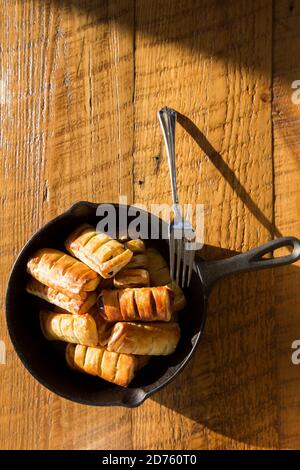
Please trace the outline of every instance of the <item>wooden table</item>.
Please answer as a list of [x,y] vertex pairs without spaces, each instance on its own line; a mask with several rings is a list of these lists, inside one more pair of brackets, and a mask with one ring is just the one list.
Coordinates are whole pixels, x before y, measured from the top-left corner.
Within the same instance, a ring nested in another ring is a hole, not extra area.
[[171,202],[165,154],[156,116],[157,110],[164,105],[172,106],[186,117],[177,133],[178,183],[182,202],[205,204],[205,256],[214,258],[246,250],[280,235],[300,235],[299,133],[299,105],[292,103],[292,82],[300,78],[299,54],[300,48],[300,0],[217,1],[205,0],[108,0],[102,1],[0,0],[1,73],[0,78],[1,140],[0,180],[1,194],[1,306],[0,337],[7,346],[7,364],[0,366],[0,449],[216,449],[293,448],[300,447],[300,368],[291,363],[291,343],[300,337],[300,264],[272,271],[241,275],[220,282],[212,293],[205,336],[195,358],[177,380],[136,409],[87,408],[59,398],[39,385],[22,366],[10,342],[6,328],[4,299],[9,270],[19,250],[36,229],[80,199],[102,202],[118,201],[119,195],[126,195],[130,203]]

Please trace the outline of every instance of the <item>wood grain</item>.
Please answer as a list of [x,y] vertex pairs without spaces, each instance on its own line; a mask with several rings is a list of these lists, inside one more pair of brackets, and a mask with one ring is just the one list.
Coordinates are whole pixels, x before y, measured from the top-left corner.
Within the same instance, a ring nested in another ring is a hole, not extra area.
[[77,200],[118,201],[119,191],[131,198],[132,189],[133,77],[133,36],[125,29],[119,28],[118,18],[125,15],[128,25],[133,20],[131,2],[87,2],[82,10],[74,2],[6,1],[1,3],[1,60],[2,99],[1,108],[1,186],[4,190],[1,196],[1,244],[2,264],[6,269],[1,270],[1,335],[8,346],[7,365],[1,367],[1,415],[0,448],[79,448],[84,449],[105,447],[109,441],[110,448],[132,448],[131,415],[124,409],[115,410],[111,420],[111,409],[90,409],[61,400],[41,387],[22,367],[8,339],[4,317],[4,294],[9,269],[18,251],[33,232],[49,219],[63,211]]
[[[292,98],[293,89],[291,84],[300,77],[300,68],[298,58],[300,51],[300,33],[298,28],[300,16],[300,2],[287,2],[280,0],[275,3],[274,16],[274,63],[273,67],[274,83],[273,117],[274,129],[274,163],[275,185],[275,213],[277,226],[282,232],[299,237],[300,231],[300,197],[299,180],[300,170],[299,147],[299,116],[300,104],[293,103]],[[300,294],[299,290],[300,276],[300,262],[284,268],[275,272],[275,307],[277,330],[278,389],[280,433],[280,447],[298,449],[300,444],[300,425],[297,417],[299,413],[300,397],[299,366],[293,365],[291,359],[293,341],[300,338]]]
[[7,365],[0,365],[0,449],[238,449],[299,447],[299,392],[298,369],[290,364],[290,342],[297,338],[299,299],[295,294],[299,285],[299,267],[239,276],[223,281],[212,292],[205,334],[196,356],[176,381],[134,410],[89,408],[60,399],[40,386],[21,365],[8,338],[5,321],[5,290],[10,268],[19,250],[37,228],[78,200],[117,201],[121,194],[136,204],[171,202],[166,160],[156,114],[163,105],[173,106],[181,115],[176,138],[179,190],[182,203],[203,203],[205,215],[205,257],[216,258],[244,251],[283,233],[299,236],[299,160],[297,153],[299,108],[290,102],[290,83],[297,78],[299,4],[278,0],[237,1],[183,0],[72,0],[0,0],[0,144],[1,259],[0,338],[7,344]]
[[[256,216],[263,214],[266,220],[272,220],[273,203],[272,184],[271,94],[271,41],[272,11],[270,2],[234,2],[169,2],[155,2],[150,15],[145,15],[147,1],[139,2],[136,14],[135,148],[134,157],[134,200],[148,204],[170,201],[170,192],[166,182],[168,175],[161,134],[157,124],[156,111],[166,103],[193,121],[198,130],[193,141],[189,133],[179,127],[177,135],[177,161],[179,192],[182,203],[203,203],[205,210],[205,242],[211,246],[238,251],[244,251],[271,238],[272,234]],[[198,353],[192,364],[173,384],[153,397],[154,405],[149,401],[133,412],[134,446],[160,449],[164,433],[163,446],[179,448],[232,448],[271,447],[277,445],[276,404],[272,390],[275,368],[272,362],[272,354],[274,323],[269,309],[272,302],[272,273],[262,273],[258,275],[249,275],[222,282],[214,291],[212,295],[206,332]],[[209,156],[196,144],[202,142],[201,130],[212,148]],[[169,429],[168,433],[155,431],[159,422],[165,423],[163,429]],[[236,193],[242,186],[247,202]],[[200,34],[193,34],[200,24],[203,29]],[[224,56],[229,49],[229,61]]]

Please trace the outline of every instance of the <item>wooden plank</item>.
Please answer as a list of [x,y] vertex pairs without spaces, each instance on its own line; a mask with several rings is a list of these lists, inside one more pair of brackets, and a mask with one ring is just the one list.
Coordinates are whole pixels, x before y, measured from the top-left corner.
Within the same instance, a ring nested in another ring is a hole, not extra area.
[[[292,88],[292,83],[300,78],[300,68],[298,59],[300,48],[300,34],[299,30],[300,10],[299,2],[276,0],[274,8],[274,51],[273,80],[274,86],[273,111],[274,133],[274,148],[275,204],[276,226],[286,235],[292,235],[300,237],[300,199],[299,178],[300,162],[299,157],[300,147],[299,114],[300,104],[295,101],[296,95],[292,101],[292,93],[297,90]],[[300,395],[299,366],[291,364],[291,346],[293,341],[300,338],[299,320],[300,310],[300,262],[275,272],[276,311],[276,320],[278,335],[277,347],[278,377],[279,384],[278,389],[280,429],[280,447],[298,449],[300,444],[300,426],[298,418],[300,402]]]
[[[149,205],[155,202],[171,202],[166,160],[156,114],[161,107],[167,105],[173,107],[195,123],[197,144],[186,131],[178,127],[177,140],[177,161],[179,192],[182,203],[203,203],[205,207],[205,242],[212,246],[208,253],[212,258],[223,250],[244,251],[273,237],[272,137],[271,132],[271,61],[272,1],[213,2],[209,1],[155,1],[150,3],[144,0],[137,2],[135,17],[136,32],[135,55],[135,105],[134,202]],[[198,353],[191,365],[176,381],[133,412],[133,442],[135,448],[235,448],[278,447],[278,437],[276,395],[273,388],[276,381],[276,365],[273,360],[274,352],[274,321],[271,308],[273,296],[273,273],[263,273],[240,276],[219,283],[212,294],[206,332]]]
[[[1,205],[1,301],[0,336],[7,346],[7,365],[0,365],[1,398],[0,449],[93,448],[128,448],[132,446],[130,412],[123,409],[93,409],[67,402],[46,391],[27,373],[16,356],[7,334],[4,315],[4,298],[8,273],[16,254],[33,232],[50,218],[63,211],[76,200],[117,201],[120,192],[132,198],[133,86],[133,38],[132,27],[133,17],[132,0],[97,2],[69,2],[15,1],[0,1],[1,89],[1,152],[0,169]],[[128,24],[127,29],[118,25]]]
[[[0,161],[1,213],[1,298],[0,337],[7,344],[7,366],[0,365],[1,397],[0,448],[211,448],[299,447],[299,425],[297,419],[299,404],[298,368],[290,364],[291,342],[297,338],[299,306],[299,266],[275,272],[241,276],[222,282],[213,292],[205,335],[197,356],[186,370],[174,383],[132,412],[120,409],[91,409],[61,400],[40,387],[21,366],[8,339],[4,317],[4,296],[9,269],[19,249],[30,235],[49,218],[64,210],[76,199],[116,200],[121,193],[138,203],[170,201],[166,162],[155,112],[166,103],[190,118],[203,133],[198,132],[186,118],[184,123],[196,140],[179,127],[177,142],[181,202],[205,203],[207,256],[214,258],[230,251],[242,251],[282,233],[299,236],[299,205],[297,143],[298,108],[290,101],[292,81],[299,79],[297,60],[299,44],[298,26],[299,4],[276,0],[274,12],[273,74],[274,164],[275,188],[272,180],[271,97],[271,51],[272,10],[270,1],[221,3],[204,1],[172,2],[138,0],[135,13],[132,1],[72,2],[12,1],[0,2],[1,90],[1,157]],[[276,196],[275,214],[273,206],[273,191]],[[133,120],[137,130],[133,137]]]

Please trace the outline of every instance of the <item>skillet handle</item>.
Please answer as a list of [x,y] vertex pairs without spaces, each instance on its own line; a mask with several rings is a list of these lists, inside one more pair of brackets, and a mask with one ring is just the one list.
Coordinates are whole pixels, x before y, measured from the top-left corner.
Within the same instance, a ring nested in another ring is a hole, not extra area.
[[[294,237],[283,237],[272,241],[244,253],[226,259],[211,261],[196,261],[197,267],[204,287],[209,291],[215,282],[224,277],[235,273],[255,271],[257,270],[287,265],[295,262],[300,259],[300,241]],[[289,246],[293,248],[293,250],[291,254],[274,258],[265,259],[263,256],[274,251],[276,249]]]

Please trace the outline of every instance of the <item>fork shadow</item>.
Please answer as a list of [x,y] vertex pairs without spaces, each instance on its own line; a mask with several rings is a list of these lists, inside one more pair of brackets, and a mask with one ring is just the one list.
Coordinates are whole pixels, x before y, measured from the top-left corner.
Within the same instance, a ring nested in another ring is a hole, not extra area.
[[223,177],[250,211],[256,218],[260,224],[264,226],[273,238],[282,236],[281,232],[278,229],[265,215],[250,196],[237,177],[234,172],[224,160],[221,155],[210,143],[200,129],[196,126],[194,122],[186,116],[178,112],[177,113],[177,120],[185,130],[194,140],[203,152],[208,156],[210,160]]
[[[198,350],[190,363],[174,382],[153,396],[154,401],[192,420],[193,431],[191,440],[185,443],[185,448],[198,449],[203,439],[201,432],[204,427],[229,439],[228,448],[232,448],[232,440],[242,442],[246,445],[264,448],[279,448],[279,419],[281,420],[280,427],[285,426],[287,435],[294,421],[293,412],[286,411],[288,403],[284,403],[286,408],[279,406],[280,391],[284,389],[286,397],[300,391],[300,382],[294,378],[297,373],[291,364],[290,351],[291,342],[300,334],[300,328],[295,314],[299,306],[299,300],[293,305],[285,306],[284,316],[274,307],[275,301],[274,292],[275,280],[273,269],[233,276],[219,282],[212,291],[209,302],[206,328]],[[286,284],[284,293],[278,284],[276,296],[293,297],[296,282],[300,282],[300,270],[296,267],[288,266],[280,269],[285,276],[293,277],[295,283],[290,283],[290,291]],[[236,253],[206,245],[202,254],[205,259],[223,258]],[[277,347],[281,337],[281,347]],[[292,375],[295,380],[290,382]]]

